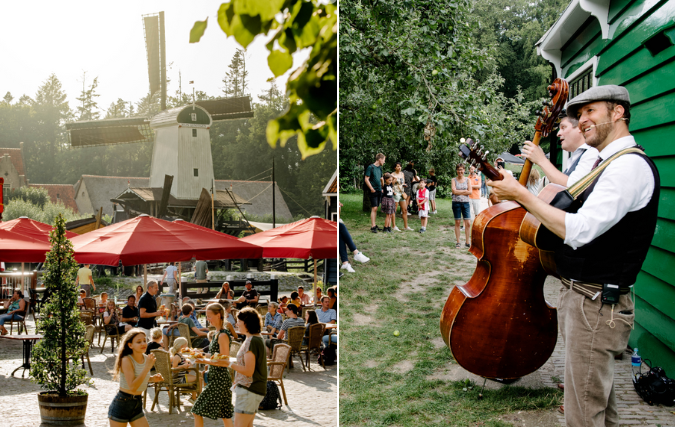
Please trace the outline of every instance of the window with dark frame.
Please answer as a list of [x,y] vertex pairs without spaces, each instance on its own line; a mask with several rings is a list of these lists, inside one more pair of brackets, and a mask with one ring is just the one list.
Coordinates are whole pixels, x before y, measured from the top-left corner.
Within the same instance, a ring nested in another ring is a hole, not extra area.
[[193,169],[194,177],[198,177],[198,168],[195,168]]
[[197,137],[197,129],[192,129],[192,135],[193,137]]
[[570,89],[569,98],[570,100],[582,93],[593,86],[593,71],[592,67],[591,67],[580,75],[570,82]]

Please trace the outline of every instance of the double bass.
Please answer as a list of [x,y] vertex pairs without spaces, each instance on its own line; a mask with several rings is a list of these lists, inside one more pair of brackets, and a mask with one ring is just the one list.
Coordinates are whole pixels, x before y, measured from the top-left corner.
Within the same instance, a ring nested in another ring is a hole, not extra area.
[[[557,310],[545,300],[543,290],[544,281],[549,274],[555,275],[555,271],[545,267],[547,254],[521,239],[520,228],[527,211],[516,202],[510,201],[494,205],[476,216],[473,225],[470,252],[478,258],[476,268],[468,283],[454,287],[447,300],[441,315],[440,326],[442,336],[458,364],[468,371],[485,378],[500,380],[515,380],[537,370],[547,361],[554,350],[557,338]],[[552,100],[545,102],[535,126],[534,144],[538,145],[540,140],[551,132],[567,100],[569,89],[566,80],[556,79],[548,88]],[[460,155],[494,181],[503,179],[501,173],[488,163],[483,147],[468,139],[469,146],[462,146]],[[524,186],[527,182],[532,164],[528,159],[524,166],[519,181]]]

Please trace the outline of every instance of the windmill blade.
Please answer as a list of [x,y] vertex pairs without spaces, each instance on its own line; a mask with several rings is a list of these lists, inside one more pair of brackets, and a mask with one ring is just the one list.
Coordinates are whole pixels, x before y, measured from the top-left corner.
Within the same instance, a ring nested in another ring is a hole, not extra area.
[[106,145],[124,143],[147,142],[154,142],[154,132],[149,125],[149,120],[141,117],[135,117],[131,118],[120,118],[91,121],[84,121],[65,124],[69,134],[69,139],[72,147],[80,147]]
[[147,55],[150,90],[151,95],[157,92],[161,89],[160,56],[159,16],[158,15],[143,16],[144,29]]
[[247,96],[242,97],[238,97],[220,98],[208,100],[197,101],[196,104],[204,108],[210,114],[213,121],[233,120],[234,119],[255,117],[251,105],[251,99]]

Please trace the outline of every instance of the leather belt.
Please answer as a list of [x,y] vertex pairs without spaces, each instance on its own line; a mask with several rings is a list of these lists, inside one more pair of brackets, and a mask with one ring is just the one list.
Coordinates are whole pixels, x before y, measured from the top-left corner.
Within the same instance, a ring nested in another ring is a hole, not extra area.
[[[569,279],[562,277],[561,280],[562,284],[569,289],[588,297],[594,300],[602,294],[603,286],[602,284],[591,283]],[[626,287],[620,287],[620,294],[623,295],[630,293],[630,288]]]

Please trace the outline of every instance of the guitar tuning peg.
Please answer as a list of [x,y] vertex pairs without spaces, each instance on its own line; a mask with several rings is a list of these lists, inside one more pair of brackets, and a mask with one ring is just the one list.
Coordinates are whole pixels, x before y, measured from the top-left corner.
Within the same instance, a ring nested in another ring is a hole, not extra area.
[[484,146],[484,145],[481,144],[480,148],[481,148],[482,151],[485,147]]
[[487,154],[488,156],[489,151],[485,151],[482,157],[482,159],[484,162],[487,158]]

